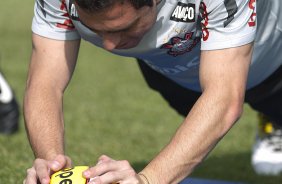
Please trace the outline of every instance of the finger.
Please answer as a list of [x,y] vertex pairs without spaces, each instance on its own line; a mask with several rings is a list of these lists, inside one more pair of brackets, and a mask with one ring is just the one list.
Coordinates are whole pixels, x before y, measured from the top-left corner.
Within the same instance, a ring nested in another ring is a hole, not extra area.
[[[92,172],[96,173],[95,169],[90,169],[90,168],[88,169],[83,172],[83,176],[86,178],[88,178],[92,177],[92,178],[99,175],[92,174],[94,173]],[[109,157],[105,155],[101,155],[103,156],[100,156],[96,165],[96,166],[106,162],[115,161]]]
[[24,179],[23,184],[37,184],[37,179],[36,172],[34,168],[29,168],[27,171],[27,175],[25,181]]
[[48,168],[47,161],[46,161],[42,159],[36,159],[34,163],[34,166],[36,174],[37,175],[39,180],[41,183],[42,184],[49,184],[50,180],[50,169]]
[[104,183],[116,183],[117,181],[121,181],[122,179],[122,181],[126,180],[126,179],[122,173],[122,171],[116,171],[114,172],[108,172],[103,175],[99,176],[98,179],[99,179],[101,184]]
[[72,162],[70,158],[71,157],[69,157],[65,155],[64,157],[65,157],[66,162],[65,166],[69,168],[72,167]]
[[99,177],[93,177],[95,178],[91,178],[88,183],[89,184],[101,184],[101,181]]
[[113,184],[122,183],[139,183],[136,172],[132,169],[133,170],[128,170],[116,171],[108,172],[103,175],[96,177],[92,180],[91,179],[89,184],[100,184],[109,183]]
[[58,171],[64,168],[71,167],[71,159],[68,157],[64,155],[59,155],[57,156],[56,156],[54,160],[49,162],[48,165],[51,169],[53,171]]
[[106,155],[101,155],[103,156],[100,156],[98,160],[98,164],[102,162],[113,161],[115,161],[113,159]]
[[114,162],[110,161],[106,161],[108,162],[101,162],[97,165],[88,169],[87,170],[83,172],[84,177],[88,178],[92,177],[96,177],[112,170],[114,170],[118,168]]
[[122,170],[126,170],[131,169],[131,167],[128,161],[124,160],[122,161],[118,161],[110,160],[100,163],[100,164],[90,168],[83,173],[83,174],[86,178],[95,177],[102,175],[108,172]]

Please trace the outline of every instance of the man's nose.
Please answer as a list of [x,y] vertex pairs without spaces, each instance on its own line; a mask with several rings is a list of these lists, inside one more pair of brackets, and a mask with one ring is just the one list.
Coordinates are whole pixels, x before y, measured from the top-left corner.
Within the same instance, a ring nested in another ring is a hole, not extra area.
[[103,33],[102,37],[103,39],[103,46],[105,49],[110,51],[116,48],[120,42],[121,41],[121,37],[120,33]]

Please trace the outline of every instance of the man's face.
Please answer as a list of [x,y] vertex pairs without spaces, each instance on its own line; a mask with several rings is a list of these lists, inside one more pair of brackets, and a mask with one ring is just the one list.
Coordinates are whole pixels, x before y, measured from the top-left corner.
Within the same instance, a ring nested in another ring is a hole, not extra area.
[[108,50],[119,49],[127,49],[135,47],[141,40],[144,34],[148,32],[155,22],[157,13],[156,10],[156,0],[154,0],[154,7],[145,6],[137,10],[126,0],[124,3],[116,3],[113,7],[108,10],[103,11],[98,13],[90,13],[86,12],[82,9],[77,6],[77,10],[82,23],[97,34],[103,39],[103,44],[104,48]]

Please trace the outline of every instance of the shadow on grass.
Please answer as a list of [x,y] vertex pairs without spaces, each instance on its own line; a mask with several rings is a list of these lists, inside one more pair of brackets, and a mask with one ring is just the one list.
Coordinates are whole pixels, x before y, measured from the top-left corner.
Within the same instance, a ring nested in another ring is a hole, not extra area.
[[[251,156],[249,152],[248,153],[232,154],[228,154],[220,156],[216,155],[212,155],[205,160],[194,172],[191,177],[195,178],[199,178],[215,180],[220,180],[238,182],[243,182],[247,184],[282,184],[282,175],[278,176],[260,176],[255,173],[250,163]],[[136,171],[140,171],[147,165],[146,161],[142,162],[136,162],[132,164]]]

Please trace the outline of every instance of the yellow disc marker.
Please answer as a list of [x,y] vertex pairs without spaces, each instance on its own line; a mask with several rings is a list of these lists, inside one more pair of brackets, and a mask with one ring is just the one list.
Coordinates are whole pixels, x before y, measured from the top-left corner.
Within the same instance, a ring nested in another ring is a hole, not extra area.
[[89,168],[87,167],[89,166],[77,166],[73,168],[64,169],[55,173],[51,176],[51,180],[50,184],[85,184],[89,181],[82,176],[82,172]]

